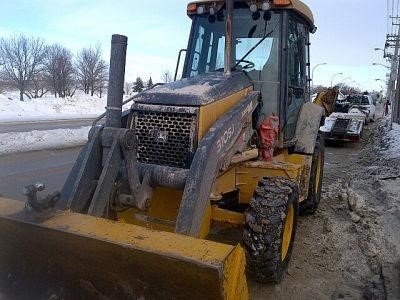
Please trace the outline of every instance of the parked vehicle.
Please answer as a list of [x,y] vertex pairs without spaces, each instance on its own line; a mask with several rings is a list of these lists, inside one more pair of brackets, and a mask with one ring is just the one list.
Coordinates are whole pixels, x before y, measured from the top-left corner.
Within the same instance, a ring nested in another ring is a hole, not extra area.
[[325,120],[324,125],[320,127],[320,131],[324,133],[325,140],[352,142],[356,142],[360,141],[362,135],[363,125],[375,120],[375,106],[372,98],[370,95],[358,94],[348,95],[343,101],[336,100],[333,110],[333,113],[328,116]]
[[359,110],[366,115],[366,119],[365,122],[367,123],[372,121],[373,122],[375,118],[375,104],[373,99],[371,95],[363,94],[356,94],[352,95],[348,95],[343,102],[344,102],[345,105],[348,105],[350,111],[352,109],[357,109]]

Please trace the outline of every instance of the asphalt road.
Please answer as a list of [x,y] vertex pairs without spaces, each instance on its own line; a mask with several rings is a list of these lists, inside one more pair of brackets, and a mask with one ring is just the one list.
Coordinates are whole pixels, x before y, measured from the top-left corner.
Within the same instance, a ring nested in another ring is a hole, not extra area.
[[[22,189],[27,185],[35,183],[39,181],[45,183],[46,189],[42,193],[46,195],[57,190],[61,189],[67,176],[70,171],[81,147],[72,148],[53,150],[46,150],[12,154],[4,156],[0,156],[0,195],[11,198],[25,201],[25,197],[22,193]],[[350,155],[347,148],[358,148],[358,144],[349,144],[344,147],[327,147],[325,154],[325,168],[334,168],[337,163],[337,158],[343,155]]]
[[61,190],[64,182],[80,150],[81,147],[58,150],[47,150],[37,151],[0,156],[0,194],[4,197],[25,201],[25,197],[22,193],[23,187],[38,182],[44,182],[47,188],[42,192],[42,197],[57,190]]
[[82,119],[72,119],[58,120],[40,121],[18,122],[8,122],[0,123],[0,133],[15,132],[26,132],[34,130],[45,130],[60,129],[64,129],[71,128],[69,129],[79,128],[83,126],[91,126],[94,120],[95,119],[89,118]]

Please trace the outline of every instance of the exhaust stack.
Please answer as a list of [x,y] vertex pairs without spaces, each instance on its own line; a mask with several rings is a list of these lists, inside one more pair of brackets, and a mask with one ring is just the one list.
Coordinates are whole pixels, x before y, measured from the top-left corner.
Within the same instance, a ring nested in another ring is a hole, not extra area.
[[127,37],[122,35],[115,34],[112,35],[109,74],[108,93],[107,97],[106,120],[106,127],[113,127],[120,128],[121,126],[122,107],[123,97],[123,90],[125,70],[126,57],[127,41]]
[[232,41],[232,33],[233,11],[233,0],[226,0],[226,4],[227,16],[226,21],[225,48],[224,73],[225,75],[229,76],[231,75],[231,71],[232,65],[231,67]]

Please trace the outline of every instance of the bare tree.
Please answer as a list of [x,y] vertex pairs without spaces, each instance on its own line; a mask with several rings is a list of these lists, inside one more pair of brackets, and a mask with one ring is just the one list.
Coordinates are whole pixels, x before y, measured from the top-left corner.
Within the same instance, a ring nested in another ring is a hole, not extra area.
[[130,95],[132,93],[133,83],[131,82],[126,81],[124,85],[124,94],[126,95]]
[[44,40],[39,38],[28,37],[22,34],[19,35],[0,39],[0,66],[1,64],[0,74],[4,80],[10,80],[20,92],[20,100],[23,101],[23,94],[27,95],[29,98],[31,97],[27,92],[28,87],[35,75],[39,74],[41,69],[42,69],[46,51],[46,46]]
[[55,44],[48,47],[47,52],[45,66],[49,85],[52,89],[56,98],[58,94],[58,96],[63,98],[67,96],[71,96],[71,92],[74,91],[75,81],[75,72],[72,59],[72,54],[69,50],[58,44]]
[[78,53],[76,63],[77,77],[78,81],[82,88],[85,93],[93,96],[95,92],[100,92],[100,97],[106,85],[107,81],[108,71],[108,67],[105,61],[101,58],[102,54],[99,44],[94,48],[91,47],[83,49]]
[[164,70],[161,75],[161,77],[163,81],[163,82],[167,83],[172,82],[172,76],[170,72],[171,71],[165,70]]
[[102,97],[103,93],[107,88],[108,80],[108,67],[104,60],[103,60],[101,64],[99,66],[95,75],[94,85],[92,86],[91,93],[92,97],[95,92],[96,92],[100,98]]
[[35,72],[27,86],[25,94],[26,95],[30,98],[40,98],[46,94],[49,91],[47,79],[45,73],[41,70],[37,72]]
[[316,85],[318,86],[312,86],[311,89],[311,94],[316,94],[327,89],[327,87],[320,85]]

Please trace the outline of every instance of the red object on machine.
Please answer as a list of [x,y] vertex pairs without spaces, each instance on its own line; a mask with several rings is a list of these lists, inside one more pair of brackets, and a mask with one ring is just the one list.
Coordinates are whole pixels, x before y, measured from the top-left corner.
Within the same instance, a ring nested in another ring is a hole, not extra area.
[[263,159],[267,161],[271,161],[273,157],[273,154],[275,143],[276,142],[279,130],[279,118],[276,116],[270,116],[265,118],[261,125],[259,130],[260,132],[260,136],[262,148],[262,155]]

